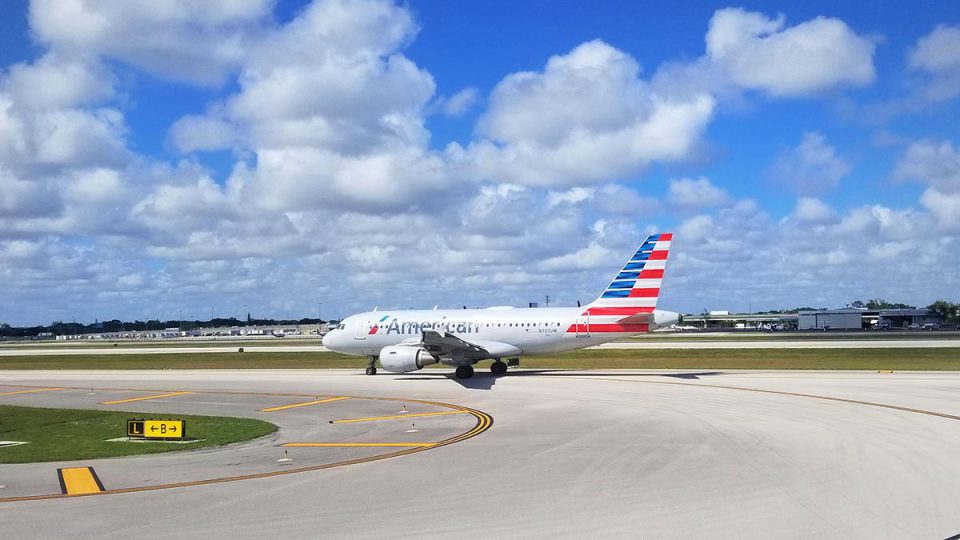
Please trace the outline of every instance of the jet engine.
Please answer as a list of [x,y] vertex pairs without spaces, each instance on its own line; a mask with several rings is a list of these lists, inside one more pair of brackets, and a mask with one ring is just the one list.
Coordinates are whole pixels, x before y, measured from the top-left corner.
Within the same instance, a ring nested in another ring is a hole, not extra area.
[[654,311],[652,324],[650,326],[651,331],[656,328],[663,328],[677,324],[681,321],[681,315],[675,312],[658,309]]
[[381,365],[384,370],[397,373],[402,373],[414,371],[421,369],[426,366],[440,362],[423,348],[404,346],[388,346],[381,350],[379,358]]

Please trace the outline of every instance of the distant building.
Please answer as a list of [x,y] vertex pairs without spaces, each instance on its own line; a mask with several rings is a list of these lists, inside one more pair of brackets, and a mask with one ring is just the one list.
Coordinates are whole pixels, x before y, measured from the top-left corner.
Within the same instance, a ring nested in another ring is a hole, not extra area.
[[798,330],[859,330],[863,328],[863,318],[864,310],[850,308],[845,309],[814,311],[800,311],[798,314]]
[[883,327],[894,328],[908,328],[911,326],[922,326],[926,324],[935,324],[939,325],[941,318],[937,315],[924,308],[920,309],[900,309],[880,310],[878,314],[878,323]]

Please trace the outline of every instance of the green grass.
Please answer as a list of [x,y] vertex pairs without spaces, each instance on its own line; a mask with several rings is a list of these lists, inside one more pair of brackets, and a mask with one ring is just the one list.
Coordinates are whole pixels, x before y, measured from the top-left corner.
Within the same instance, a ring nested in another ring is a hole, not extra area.
[[[522,357],[521,367],[568,369],[830,369],[857,370],[960,370],[960,348],[925,348],[879,349],[860,348],[856,349],[784,349],[618,350],[614,349],[582,350],[553,355]],[[362,370],[366,365],[366,358],[330,353],[201,353],[150,355],[93,355],[0,357],[0,369],[287,369],[316,369],[339,368]]]
[[141,341],[86,340],[70,341],[53,341],[49,340],[35,341],[0,341],[0,348],[5,349],[28,348],[114,348],[185,348],[244,347],[300,346],[321,345],[321,339],[314,337],[283,338],[256,340],[229,340],[213,341],[209,340],[187,341],[163,340]]
[[823,370],[960,370],[960,348],[932,348],[864,349],[709,349],[686,350],[582,350],[556,355],[525,357],[521,359],[521,367],[530,368],[585,369],[776,369]]
[[[274,432],[278,428],[270,423],[255,419],[186,415],[151,414],[111,411],[39,408],[0,405],[0,440],[26,441],[31,444],[0,448],[0,463],[18,463],[77,460],[179,451],[216,446],[257,438]],[[189,444],[177,444],[158,442],[126,442],[107,440],[126,436],[126,422],[129,418],[183,418],[186,422],[186,433],[190,439],[202,439]]]
[[107,355],[87,354],[79,350],[77,354],[57,356],[0,356],[0,370],[9,369],[275,369],[301,368],[306,369],[333,368],[349,368],[362,369],[367,365],[364,357],[350,356],[329,352],[259,352],[144,354],[137,355],[134,351],[129,354]]
[[691,331],[680,333],[655,333],[643,334],[628,338],[624,341],[663,341],[668,342],[691,341],[775,341],[779,340],[798,341],[843,341],[850,340],[861,341],[865,340],[892,341],[955,339],[960,338],[960,332],[954,331],[918,331],[904,332],[898,331],[876,332],[762,332],[733,330],[726,332],[703,332]]

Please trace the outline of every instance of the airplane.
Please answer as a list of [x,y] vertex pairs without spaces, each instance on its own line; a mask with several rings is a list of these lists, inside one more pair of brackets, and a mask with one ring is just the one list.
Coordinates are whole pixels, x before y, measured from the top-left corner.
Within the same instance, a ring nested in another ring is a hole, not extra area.
[[649,235],[623,266],[600,296],[585,307],[514,308],[509,306],[497,306],[480,309],[373,311],[350,315],[325,335],[322,342],[327,349],[345,354],[368,356],[366,375],[377,374],[376,361],[386,371],[400,373],[416,371],[433,364],[454,365],[456,378],[467,379],[474,375],[474,365],[480,361],[493,360],[490,369],[494,375],[502,375],[508,370],[504,358],[561,352],[593,346],[676,324],[680,321],[679,313],[655,309],[672,240],[672,232]]

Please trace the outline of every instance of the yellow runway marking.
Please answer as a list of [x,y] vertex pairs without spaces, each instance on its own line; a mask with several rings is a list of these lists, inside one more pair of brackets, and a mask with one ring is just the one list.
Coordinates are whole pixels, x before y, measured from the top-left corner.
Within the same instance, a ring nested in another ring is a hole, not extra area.
[[101,405],[111,405],[141,401],[176,396],[194,393],[187,391],[182,391],[180,392],[175,392],[151,395],[119,400],[102,402]]
[[79,495],[104,492],[103,486],[92,467],[58,468],[58,475],[62,493],[66,495]]
[[55,387],[46,388],[23,390],[6,392],[0,393],[0,396],[4,396],[21,394],[25,394],[41,392],[60,390],[62,390],[65,388]]
[[460,414],[465,414],[469,412],[465,410],[451,410],[453,411],[448,411],[421,413],[413,413],[398,415],[371,417],[348,419],[334,420],[329,423],[335,424],[361,422],[384,420],[409,418],[414,417],[421,417],[447,415]]
[[284,447],[429,447],[436,446],[438,443],[426,442],[411,442],[407,443],[395,442],[367,442],[345,443],[311,442],[304,442],[300,443],[287,443],[280,445]]
[[289,409],[308,406],[325,403],[349,399],[348,397],[333,397],[329,398],[304,402],[281,406],[260,409],[259,412],[272,412]]

